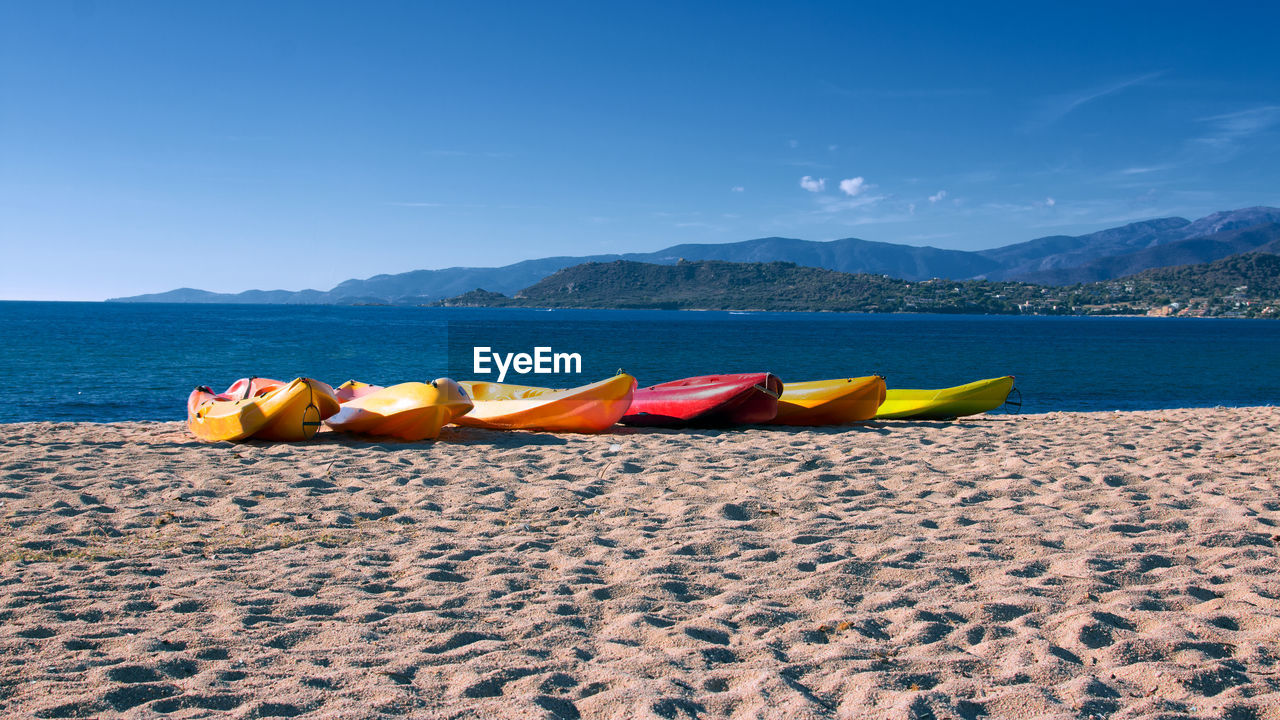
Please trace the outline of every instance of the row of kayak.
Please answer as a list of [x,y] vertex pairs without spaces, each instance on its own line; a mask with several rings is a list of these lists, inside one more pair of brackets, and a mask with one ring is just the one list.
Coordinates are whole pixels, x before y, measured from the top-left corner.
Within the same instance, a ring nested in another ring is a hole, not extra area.
[[612,378],[574,388],[558,389],[442,378],[427,383],[410,382],[384,387],[351,380],[335,388],[314,379],[298,378],[289,383],[257,377],[240,379],[220,394],[205,386],[196,388],[188,399],[188,426],[199,439],[210,442],[257,439],[291,441],[311,439],[323,424],[336,431],[413,441],[435,438],[447,424],[493,429],[597,433],[618,424],[657,427],[723,427],[764,424],[803,426],[841,425],[883,418],[948,418],[987,412],[1004,404],[1013,388],[1013,376],[983,380],[952,388],[929,390],[889,389],[880,375],[786,384],[770,373],[699,376],[637,389],[635,377],[621,372]]

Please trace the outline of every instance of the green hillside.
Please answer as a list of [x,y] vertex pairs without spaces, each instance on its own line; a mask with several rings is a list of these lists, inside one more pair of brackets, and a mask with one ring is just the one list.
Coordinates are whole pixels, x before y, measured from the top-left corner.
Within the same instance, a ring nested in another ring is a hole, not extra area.
[[853,274],[786,263],[680,262],[672,266],[626,261],[587,263],[565,268],[510,297],[479,289],[439,303],[444,306],[693,309],[734,310],[973,313],[986,314],[1167,314],[1260,317],[1275,317],[1280,306],[1280,256],[1254,252],[1200,265],[1146,271],[1128,278],[1063,287],[1004,281],[901,280],[881,275]]

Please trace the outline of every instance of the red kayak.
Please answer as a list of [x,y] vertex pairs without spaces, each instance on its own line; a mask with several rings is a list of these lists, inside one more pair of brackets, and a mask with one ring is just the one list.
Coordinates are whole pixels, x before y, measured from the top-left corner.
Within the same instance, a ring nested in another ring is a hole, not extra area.
[[766,423],[776,416],[783,383],[770,373],[747,373],[686,378],[636,390],[629,410],[619,422],[637,426],[721,426]]

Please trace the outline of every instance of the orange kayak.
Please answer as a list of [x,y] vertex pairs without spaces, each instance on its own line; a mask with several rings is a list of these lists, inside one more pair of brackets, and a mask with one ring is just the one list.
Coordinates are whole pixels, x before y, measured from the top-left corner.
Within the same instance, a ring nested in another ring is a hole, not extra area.
[[289,383],[263,378],[242,378],[234,383],[223,393],[216,393],[207,386],[197,387],[188,399],[188,427],[195,436],[204,442],[237,441],[249,438],[286,441],[310,440],[316,434],[323,420],[338,411],[339,403],[330,385],[308,378],[298,378]]
[[336,414],[326,420],[328,426],[336,431],[395,438],[407,441],[435,439],[443,426],[471,410],[472,402],[459,385],[449,378],[440,378],[429,383],[409,382],[386,387],[372,385],[352,380],[338,387],[335,393],[342,407]]
[[636,379],[624,372],[609,379],[569,389],[556,389],[477,381],[463,381],[459,383],[472,399],[474,406],[471,412],[454,420],[457,425],[494,429],[515,429],[588,433],[601,432],[616,424],[630,406],[636,385]]
[[884,378],[877,376],[786,383],[778,402],[778,412],[771,424],[805,426],[836,425],[867,421],[875,418],[877,410],[886,398],[886,384]]

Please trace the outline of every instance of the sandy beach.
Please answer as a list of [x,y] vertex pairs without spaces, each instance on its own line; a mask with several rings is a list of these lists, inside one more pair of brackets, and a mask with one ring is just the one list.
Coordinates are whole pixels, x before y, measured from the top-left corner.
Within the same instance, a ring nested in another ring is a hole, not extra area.
[[1241,408],[1120,413],[1068,413],[811,430],[651,431],[578,436],[447,429],[439,442],[414,444],[352,440],[326,432],[308,444],[201,445],[178,423],[73,424],[27,423],[0,426],[0,714],[6,717],[625,718],[1280,718],[1280,408]]

